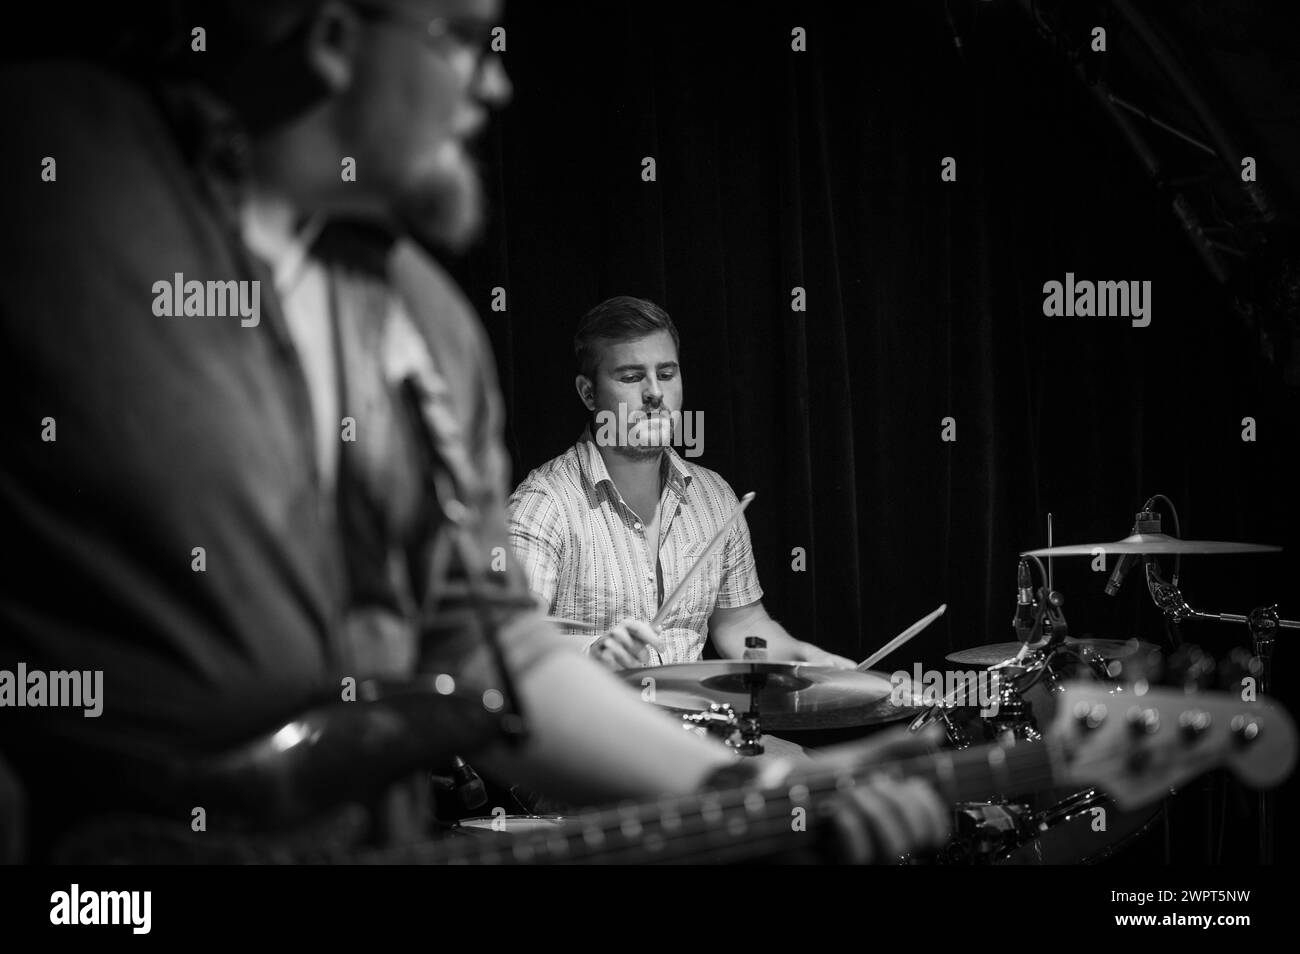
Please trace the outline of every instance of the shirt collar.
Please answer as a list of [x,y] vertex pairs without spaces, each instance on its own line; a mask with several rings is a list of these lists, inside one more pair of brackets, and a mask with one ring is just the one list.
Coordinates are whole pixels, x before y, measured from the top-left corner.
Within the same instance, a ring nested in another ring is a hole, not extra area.
[[[576,444],[579,465],[584,478],[591,486],[596,487],[607,481],[611,488],[616,488],[593,437],[590,426],[587,426]],[[672,446],[664,448],[667,462],[666,484],[679,498],[684,498],[688,487],[693,478],[680,456]]]

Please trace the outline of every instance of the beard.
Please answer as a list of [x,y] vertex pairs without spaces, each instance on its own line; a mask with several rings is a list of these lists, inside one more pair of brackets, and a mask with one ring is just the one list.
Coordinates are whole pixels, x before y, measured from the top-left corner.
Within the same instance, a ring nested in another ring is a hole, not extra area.
[[654,459],[662,455],[675,440],[675,421],[670,413],[661,410],[650,415],[661,422],[659,433],[652,439],[647,431],[645,443],[631,442],[631,432],[640,427],[640,422],[631,424],[628,442],[611,448],[620,456],[632,461],[641,461]]
[[620,445],[611,448],[617,455],[631,461],[641,461],[652,460],[661,456],[664,452],[665,448],[656,445],[642,446]]
[[486,218],[484,192],[481,179],[475,163],[465,154],[457,161],[432,168],[417,176],[416,184],[403,191],[397,202],[397,214],[407,231],[418,241],[443,248],[454,253],[462,252],[481,236]]

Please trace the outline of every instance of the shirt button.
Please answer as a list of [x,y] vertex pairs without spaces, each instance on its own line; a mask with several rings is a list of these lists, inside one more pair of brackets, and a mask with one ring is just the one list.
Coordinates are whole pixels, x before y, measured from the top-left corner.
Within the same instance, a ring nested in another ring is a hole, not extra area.
[[643,524],[640,522],[635,522],[633,526],[635,530],[639,531],[643,530]]

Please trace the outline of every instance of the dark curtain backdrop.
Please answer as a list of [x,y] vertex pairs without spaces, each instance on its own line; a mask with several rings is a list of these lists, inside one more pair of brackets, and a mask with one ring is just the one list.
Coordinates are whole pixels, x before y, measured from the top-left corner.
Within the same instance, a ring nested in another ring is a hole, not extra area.
[[[1219,287],[1207,276],[1168,206],[1083,89],[1011,4],[982,4],[959,58],[937,0],[899,3],[648,4],[509,4],[506,22],[515,98],[485,142],[484,160],[495,213],[485,243],[456,268],[490,331],[500,364],[516,480],[565,448],[582,428],[570,340],[579,315],[611,294],[644,295],[664,305],[680,327],[687,407],[705,413],[704,464],[758,497],[747,513],[768,609],[797,636],[860,659],[942,601],[948,614],[878,669],[943,668],[952,649],[1010,640],[1017,552],[1045,544],[1050,511],[1057,542],[1110,541],[1126,535],[1138,505],[1156,491],[1174,498],[1186,537],[1251,540],[1286,545],[1284,555],[1186,558],[1183,589],[1201,609],[1242,613],[1271,600],[1297,618],[1300,520],[1292,491],[1300,413]],[[1151,862],[1168,843],[1177,863],[1256,860],[1255,796],[1212,775],[1189,785],[1170,805],[1168,838],[1147,839]],[[1112,600],[1086,560],[1054,562],[1072,633],[1165,642],[1164,626],[1136,571]],[[1042,286],[1070,271],[1083,280],[1151,280],[1153,323],[1139,330],[1124,319],[1045,319]],[[1245,629],[1199,622],[1183,632],[1218,657],[1250,641]],[[1276,654],[1277,694],[1296,710],[1294,634],[1282,633]],[[1278,812],[1277,858],[1297,841],[1293,817]],[[808,29],[808,52],[789,50],[794,25]],[[854,733],[793,735],[816,747]],[[507,312],[490,311],[492,287],[507,288]],[[806,288],[807,312],[791,312],[791,287]],[[957,159],[957,182],[940,181],[942,157]],[[656,158],[658,181],[641,181],[642,157]],[[941,442],[941,419],[956,418],[957,441]],[[1256,418],[1258,441],[1240,440],[1245,416]],[[806,548],[807,571],[791,570],[794,547]],[[1277,796],[1279,807],[1294,802],[1294,781]]]
[[[584,420],[573,387],[572,330],[584,310],[611,294],[645,295],[665,306],[680,327],[687,407],[705,413],[704,464],[758,497],[748,512],[767,607],[796,635],[859,659],[942,601],[948,615],[882,669],[1009,638],[1017,552],[1045,544],[1048,511],[1059,543],[1122,538],[1140,502],[1155,491],[1173,497],[1185,536],[1296,544],[1297,516],[1290,495],[1295,410],[1187,243],[1171,212],[1078,85],[1010,5],[983,5],[959,58],[937,3],[648,5],[626,2],[509,5],[507,57],[516,95],[484,145],[493,216],[486,243],[455,266],[488,327],[499,357],[516,480],[572,442]],[[1271,599],[1299,614],[1291,556],[1186,559],[1186,591],[1212,610],[1240,612]],[[1085,560],[1055,563],[1072,633],[1162,639],[1162,626],[1136,573],[1114,600]],[[1070,271],[1080,278],[1152,281],[1153,324],[1141,330],[1120,319],[1045,319],[1041,285]],[[1246,639],[1246,632],[1199,625],[1186,634],[1219,652]],[[790,51],[791,27],[808,29],[808,53]],[[491,288],[507,288],[508,311],[490,311]],[[941,157],[957,159],[957,182],[940,181]],[[1259,441],[1242,443],[1243,416],[1258,420]],[[641,157],[656,158],[658,182],[641,181]],[[806,288],[807,312],[791,312],[791,287]],[[940,441],[943,417],[956,418],[956,442]],[[806,548],[807,571],[792,570],[794,547]]]

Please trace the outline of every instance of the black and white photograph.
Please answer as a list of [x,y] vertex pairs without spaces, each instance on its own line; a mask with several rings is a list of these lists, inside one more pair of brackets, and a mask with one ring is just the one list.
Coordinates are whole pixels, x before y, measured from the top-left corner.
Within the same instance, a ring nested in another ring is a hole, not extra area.
[[[178,893],[195,884],[231,912],[303,890],[342,921],[392,888],[448,901],[549,893],[614,912],[672,891],[705,911],[783,893],[795,864],[851,894],[822,909],[788,902],[791,923],[847,905],[911,926],[984,908],[987,929],[1028,928],[1241,942],[1243,929],[1282,928],[1286,900],[1271,871],[1297,857],[1295,708],[1300,683],[1300,4],[1262,0],[573,0],[142,0],[130,3],[12,5],[0,49],[0,857],[28,900],[0,902],[5,925],[85,938],[199,937]],[[283,920],[268,937],[330,940],[330,922]]]

